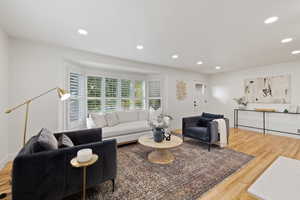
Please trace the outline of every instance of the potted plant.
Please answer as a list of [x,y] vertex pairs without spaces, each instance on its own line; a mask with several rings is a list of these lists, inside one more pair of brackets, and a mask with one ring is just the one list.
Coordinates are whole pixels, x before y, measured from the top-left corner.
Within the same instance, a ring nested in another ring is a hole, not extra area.
[[172,117],[168,115],[161,114],[155,119],[150,121],[150,126],[152,127],[154,139],[155,142],[162,142],[164,140],[165,134],[167,131],[168,126],[169,128],[170,122],[173,118]]
[[246,108],[248,104],[248,100],[247,102],[246,97],[242,97],[238,98],[235,98],[232,100],[236,101],[237,105],[238,103],[238,108],[241,109],[246,109]]

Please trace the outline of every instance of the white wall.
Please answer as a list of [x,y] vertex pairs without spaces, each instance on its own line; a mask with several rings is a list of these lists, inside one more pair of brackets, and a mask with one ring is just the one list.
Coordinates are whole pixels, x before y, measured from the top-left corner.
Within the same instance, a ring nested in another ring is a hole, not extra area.
[[[231,126],[233,126],[233,109],[237,107],[236,103],[231,99],[244,96],[243,85],[245,79],[250,78],[290,74],[291,76],[291,104],[300,105],[300,94],[299,90],[300,82],[300,62],[294,62],[292,63],[284,63],[273,65],[260,67],[232,72],[215,74],[209,77],[209,83],[211,90],[211,97],[209,109],[212,112],[219,113],[223,113],[230,118]],[[267,115],[267,127],[269,128],[292,132],[297,132],[297,129],[300,129],[300,115],[271,114]],[[262,127],[261,117],[261,114],[257,113],[248,113],[244,112],[239,115],[241,124],[245,124]],[[247,107],[251,109],[258,108],[274,108],[280,111],[282,111],[290,106],[286,104],[251,104]]]
[[[175,97],[176,80],[184,80],[188,81],[188,88],[190,92],[192,86],[190,81],[195,80],[206,82],[206,78],[202,74],[153,65],[145,64],[96,54],[59,47],[18,39],[10,39],[10,46],[11,52],[10,56],[9,77],[10,90],[9,99],[9,104],[13,106],[49,88],[57,86],[64,87],[65,83],[66,60],[87,61],[90,63],[97,63],[101,64],[128,67],[132,69],[156,72],[166,80],[166,104],[168,104],[168,111],[171,114],[180,115],[181,113],[188,114],[192,113],[192,95],[188,93],[189,95],[185,101],[177,101]],[[33,135],[38,133],[41,128],[45,127],[53,131],[61,130],[63,126],[62,111],[62,104],[57,98],[55,92],[47,96],[42,98],[35,102],[30,106],[29,134],[28,138]],[[14,152],[18,151],[22,143],[22,138],[24,114],[24,108],[12,113],[9,117],[9,128],[10,132],[9,137],[9,151]],[[177,120],[181,117],[176,116],[177,122],[176,126],[180,127],[182,123]]]
[[1,94],[0,103],[0,169],[5,164],[6,158],[8,151],[8,129],[7,118],[6,114],[4,114],[5,109],[7,109],[8,101],[8,48],[8,38],[6,34],[0,29],[0,96]]

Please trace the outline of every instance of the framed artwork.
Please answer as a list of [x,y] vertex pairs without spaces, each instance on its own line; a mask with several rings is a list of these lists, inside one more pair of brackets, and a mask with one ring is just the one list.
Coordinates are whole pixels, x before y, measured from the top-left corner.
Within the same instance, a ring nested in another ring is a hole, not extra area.
[[263,77],[250,79],[246,79],[244,82],[244,88],[245,96],[248,102],[251,103],[255,103],[278,104],[289,104],[291,101],[291,76],[289,75],[281,75],[279,76]]
[[178,100],[184,100],[186,98],[187,94],[187,85],[185,81],[177,81],[176,84],[176,96]]

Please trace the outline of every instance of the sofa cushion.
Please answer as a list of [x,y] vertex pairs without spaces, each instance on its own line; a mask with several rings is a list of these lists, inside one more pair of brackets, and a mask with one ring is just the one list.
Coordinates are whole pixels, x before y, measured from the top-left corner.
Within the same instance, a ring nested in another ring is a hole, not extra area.
[[138,111],[138,116],[139,120],[149,120],[149,112],[146,110],[140,110],[142,111]]
[[63,134],[59,137],[58,142],[58,147],[61,148],[69,147],[73,147],[74,145],[72,141],[67,135]]
[[215,114],[207,113],[203,112],[202,117],[210,118],[217,119],[224,118],[224,115]]
[[119,120],[117,115],[116,112],[111,112],[113,113],[107,113],[105,116],[107,123],[108,126],[110,127],[115,126],[119,124]]
[[97,127],[102,128],[107,126],[108,125],[107,122],[105,115],[100,113],[94,113],[90,114],[90,115],[93,120],[93,121]]
[[146,131],[150,131],[151,130],[151,126],[150,128],[148,121],[133,121],[135,122],[131,122],[121,123],[116,126],[112,127],[106,127],[102,129],[102,134],[103,138],[115,137],[117,136],[129,134]]
[[189,127],[185,129],[185,134],[190,136],[194,138],[200,139],[206,141],[208,141],[209,137],[208,139],[208,131],[207,129],[209,128],[203,127]]
[[119,123],[123,123],[128,122],[137,121],[139,120],[138,115],[138,111],[119,111],[121,112],[117,112],[118,120],[119,118]]

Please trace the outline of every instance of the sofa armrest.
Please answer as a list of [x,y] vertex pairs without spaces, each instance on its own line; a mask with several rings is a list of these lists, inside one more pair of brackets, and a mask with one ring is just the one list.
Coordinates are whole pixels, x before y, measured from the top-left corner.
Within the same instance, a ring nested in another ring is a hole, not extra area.
[[96,142],[102,141],[102,128],[95,128],[93,129],[89,129],[79,130],[64,132],[57,133],[55,134],[56,138],[59,138],[60,135],[63,134],[67,135],[73,142],[76,145],[86,144]]
[[117,159],[116,140],[107,140],[109,141],[98,142],[80,145],[68,148],[64,148],[56,150],[43,152],[32,154],[21,154],[16,157],[13,163],[12,188],[13,200],[45,200],[62,199],[67,194],[69,195],[80,191],[81,185],[81,170],[71,166],[70,161],[72,158],[76,157],[78,150],[85,148],[91,148],[95,154],[100,155],[99,160],[92,166],[88,168],[88,172],[93,178],[89,179],[86,186],[93,186],[103,181],[101,180],[111,179],[116,176]]

